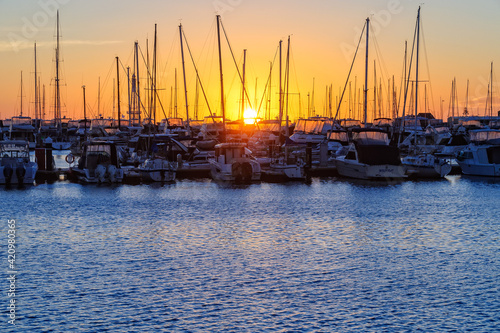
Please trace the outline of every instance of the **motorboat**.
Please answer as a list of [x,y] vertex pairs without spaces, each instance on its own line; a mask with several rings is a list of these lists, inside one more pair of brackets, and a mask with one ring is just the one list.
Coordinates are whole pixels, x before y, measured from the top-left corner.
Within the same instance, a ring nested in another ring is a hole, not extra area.
[[402,164],[406,167],[407,171],[407,175],[412,177],[419,178],[443,178],[451,172],[452,168],[451,164],[444,158],[435,156],[435,155],[427,153],[423,153],[417,154],[412,153],[402,158]]
[[[75,165],[70,165],[69,171],[72,178],[87,183],[119,183],[123,181],[124,173],[119,163],[116,145],[112,142],[98,141],[88,141],[83,144],[82,155]],[[75,158],[66,158],[66,160],[73,162]]]
[[10,140],[6,141],[0,141],[0,184],[33,184],[39,166],[34,162],[30,160],[29,142],[24,140]]
[[215,158],[209,160],[211,167],[211,175],[214,180],[242,182],[247,182],[260,180],[261,176],[261,168],[259,162],[252,156],[250,151],[245,143],[238,143],[223,143],[215,145]]
[[462,173],[467,175],[486,176],[500,177],[500,130],[492,129],[479,129],[470,131],[470,144],[463,150],[457,154],[456,159],[462,170]]
[[401,161],[399,151],[397,147],[389,145],[388,133],[382,130],[365,128],[352,129],[352,142],[346,150],[346,154],[335,158],[335,162],[338,173],[342,176],[361,179],[399,179],[406,178],[406,169]]

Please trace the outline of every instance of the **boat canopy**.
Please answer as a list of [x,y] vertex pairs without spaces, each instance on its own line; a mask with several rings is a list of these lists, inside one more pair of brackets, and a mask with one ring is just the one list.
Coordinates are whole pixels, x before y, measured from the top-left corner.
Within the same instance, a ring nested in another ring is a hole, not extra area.
[[484,144],[500,144],[500,130],[496,130],[487,129],[483,130],[471,130],[470,133],[470,138],[471,142],[475,143]]
[[3,158],[5,154],[8,154],[10,158],[11,157],[15,157],[11,154],[16,154],[15,158],[16,157],[24,157],[29,156],[29,144],[27,141],[17,140],[13,140],[11,141],[0,141],[0,153]]
[[332,141],[343,142],[348,142],[349,140],[348,133],[345,131],[331,131],[328,136],[328,140]]
[[379,131],[371,129],[367,130],[363,130],[353,131],[353,141],[359,144],[366,145],[388,145],[390,141],[387,133],[383,131]]

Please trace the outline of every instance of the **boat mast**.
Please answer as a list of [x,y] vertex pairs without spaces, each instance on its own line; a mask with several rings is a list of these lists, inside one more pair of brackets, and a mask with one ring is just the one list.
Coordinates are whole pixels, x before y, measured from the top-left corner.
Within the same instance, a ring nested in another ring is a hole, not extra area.
[[84,142],[85,140],[85,139],[87,131],[87,125],[86,108],[86,98],[85,89],[85,85],[82,86],[83,91],[83,95],[84,113]]
[[177,68],[175,68],[174,75],[175,92],[174,97],[174,117],[177,118],[178,116],[178,87],[177,72]]
[[184,54],[183,47],[182,28],[182,24],[180,24],[179,26],[180,40],[181,52],[182,62],[183,74],[184,86],[185,94],[186,114],[186,126],[189,130],[189,118],[188,99],[187,89],[186,76],[185,67]]
[[246,70],[245,72],[246,66],[246,55],[247,49],[244,49],[243,52],[243,65],[242,84],[241,104],[241,114],[240,119],[244,119],[245,101],[245,78]]
[[[416,57],[416,69],[415,90],[415,132],[417,129],[417,123],[418,103],[418,93],[419,73],[419,44],[420,24],[420,5],[418,9],[417,20],[417,26]],[[415,141],[416,139],[416,134],[415,136]],[[415,143],[416,145],[416,140]]]
[[20,115],[22,118],[23,114],[23,86],[22,71],[21,72],[21,85],[20,89],[21,94],[20,99]]
[[220,15],[216,15],[217,21],[217,29],[218,45],[219,61],[220,77],[221,99],[221,109],[223,120],[223,132],[222,141],[225,142],[226,138],[225,114],[224,92],[223,80],[222,63],[221,47],[220,32]]
[[35,73],[34,72],[35,78],[35,121],[35,126],[37,122],[37,120],[39,117],[38,98],[39,100],[38,91],[38,84],[37,79],[38,81],[37,74],[37,64],[36,45],[36,41],[34,44],[34,49]]
[[60,89],[59,66],[59,57],[60,47],[59,43],[60,43],[59,20],[59,11],[57,11],[57,26],[56,31],[57,29],[56,40],[56,77],[55,81],[56,85],[55,102],[55,122],[56,128],[58,132],[62,131],[61,124],[60,125],[61,120],[61,116],[60,95]]
[[367,102],[368,82],[368,59],[369,51],[368,53],[369,29],[369,24],[370,20],[368,17],[366,20],[366,49],[365,70],[365,74],[364,95],[364,103],[363,107],[364,113],[364,124],[366,128],[367,120]]
[[490,87],[491,85],[490,94],[490,118],[493,117],[493,109],[492,105],[493,99],[493,62],[491,62],[490,75]]
[[120,88],[119,69],[119,58],[117,55],[116,59],[117,73],[117,102],[118,120],[118,129],[120,129],[121,125],[121,117],[120,98]]
[[271,118],[271,102],[272,78],[272,68],[273,64],[270,60],[269,80],[268,83],[269,81],[268,88],[269,86],[267,100],[266,115],[265,119],[268,120],[272,119]]
[[[141,102],[140,95],[139,74],[139,64],[138,45],[138,41],[135,41],[135,63],[136,61],[135,76],[136,82],[135,86],[137,97],[137,109],[134,107],[135,110],[137,110],[138,121],[138,124],[140,127],[141,123]],[[135,115],[134,118],[135,120]]]
[[153,49],[153,67],[152,88],[153,88],[151,92],[152,94],[152,102],[153,122],[154,127],[156,124],[156,109],[157,95],[156,97],[157,89],[157,25],[155,22],[154,48]]
[[468,106],[469,84],[469,78],[467,81],[466,98],[466,104],[464,110],[464,114],[466,117],[469,113],[468,110]]
[[285,134],[288,139],[289,135],[289,106],[289,67],[290,47],[290,36],[288,36],[287,54],[286,67],[286,74],[285,72],[286,78],[286,84],[285,107],[285,111],[286,117],[285,115],[286,123]]
[[281,136],[281,130],[283,114],[282,90],[282,40],[280,40],[279,43],[279,136]]

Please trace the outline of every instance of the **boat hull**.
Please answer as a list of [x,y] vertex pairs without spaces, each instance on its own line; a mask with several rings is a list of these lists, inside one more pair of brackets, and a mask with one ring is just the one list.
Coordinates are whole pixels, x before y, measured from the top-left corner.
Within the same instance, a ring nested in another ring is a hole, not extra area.
[[[36,172],[37,174],[38,167],[35,162],[31,162],[21,167],[25,170],[24,171],[20,170],[19,166],[11,167],[10,170],[4,166],[0,166],[0,184],[4,185],[5,184],[33,184],[35,180]],[[23,177],[21,175],[24,173]]]
[[402,165],[391,165],[387,164],[381,165],[369,165],[360,163],[353,161],[348,161],[341,159],[337,159],[336,164],[337,172],[342,176],[351,178],[372,180],[381,179],[379,180],[390,179],[401,179],[407,177],[406,172],[406,167]]

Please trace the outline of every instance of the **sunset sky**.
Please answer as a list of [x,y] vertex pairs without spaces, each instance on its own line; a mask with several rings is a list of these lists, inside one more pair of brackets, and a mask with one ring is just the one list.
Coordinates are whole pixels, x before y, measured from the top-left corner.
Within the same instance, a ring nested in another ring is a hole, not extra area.
[[[21,70],[23,74],[23,115],[34,116],[34,43],[37,42],[37,61],[41,84],[45,86],[46,103],[45,118],[53,118],[55,63],[56,8],[60,14],[61,37],[63,117],[76,118],[83,117],[83,100],[82,85],[86,86],[88,117],[117,117],[113,110],[113,81],[116,77],[115,57],[119,57],[121,63],[120,82],[121,110],[127,112],[126,66],[133,67],[133,45],[137,40],[145,58],[148,41],[150,58],[153,51],[154,25],[158,25],[158,87],[165,114],[158,107],[157,120],[171,115],[171,98],[176,68],[178,77],[178,116],[186,117],[178,25],[182,24],[207,94],[212,111],[220,114],[220,90],[216,30],[216,14],[220,14],[238,65],[242,67],[243,49],[247,49],[246,80],[250,102],[259,104],[269,75],[270,63],[274,59],[279,41],[283,39],[283,66],[284,70],[288,35],[291,39],[289,98],[291,119],[307,115],[308,104],[313,107],[312,94],[314,81],[314,107],[318,115],[325,115],[326,88],[332,85],[334,105],[344,85],[356,46],[367,17],[371,19],[368,91],[369,119],[373,119],[374,60],[376,62],[377,90],[382,83],[381,115],[388,116],[388,80],[394,76],[396,90],[399,97],[403,71],[405,39],[410,53],[419,2],[407,0],[359,0],[355,1],[327,0],[296,1],[228,0],[143,1],[123,0],[84,1],[70,0],[0,0],[0,119],[20,114],[21,97]],[[460,115],[465,105],[467,80],[469,80],[469,112],[474,115],[484,115],[490,74],[490,66],[493,61],[493,81],[494,113],[500,108],[500,84],[496,83],[500,69],[500,0],[458,1],[427,1],[421,8],[422,25],[420,61],[420,112],[424,112],[426,94],[428,109],[437,117],[448,117],[452,80],[456,78],[459,109]],[[224,85],[229,119],[236,119],[241,97],[241,86],[227,43],[223,40]],[[351,104],[364,83],[364,46],[359,52],[351,77]],[[186,77],[190,115],[193,119],[196,79],[193,65],[185,46]],[[278,95],[278,63],[276,59],[273,70],[271,91],[272,117],[276,116]],[[348,117],[349,95],[346,91],[340,117]],[[200,93],[198,119],[209,114]],[[145,94],[146,70],[142,62],[141,88]],[[98,80],[101,84],[100,109],[98,113]],[[264,117],[265,101],[259,114]],[[351,115],[359,118],[352,107]],[[354,90],[356,76],[356,95]]]

